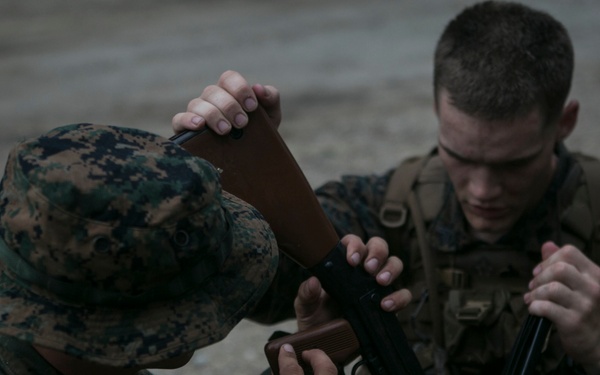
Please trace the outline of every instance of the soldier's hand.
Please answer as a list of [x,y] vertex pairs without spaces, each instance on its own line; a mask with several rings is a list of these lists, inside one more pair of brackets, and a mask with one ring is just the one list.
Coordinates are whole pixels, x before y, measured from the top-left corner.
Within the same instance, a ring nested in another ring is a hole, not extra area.
[[600,268],[578,249],[569,245],[559,247],[551,242],[543,244],[542,251],[543,261],[534,269],[533,278],[529,286],[530,292],[525,295],[525,301],[529,306],[529,312],[534,315],[545,317],[552,321],[556,328],[562,344],[566,352],[577,362],[585,366],[589,373],[599,373],[600,363]]
[[[360,238],[354,235],[347,235],[340,241],[346,246],[348,263],[353,266],[358,266],[362,264],[366,271],[375,276],[378,283],[384,286],[390,285],[402,273],[403,265],[400,259],[394,256],[389,257],[388,245],[382,238],[373,237],[365,245]],[[315,277],[311,277],[300,285],[294,304],[299,332],[318,324],[325,323],[341,315],[338,308],[322,288],[319,280]],[[386,311],[399,311],[409,303],[412,297],[407,288],[395,291],[381,300],[380,307]]]
[[[318,349],[313,349],[302,352],[302,358],[304,362],[310,365],[313,370],[314,375],[337,375],[338,371],[336,367],[328,356],[322,351]],[[278,357],[279,369],[281,375],[304,375],[304,372],[302,368],[298,363],[293,347],[289,344],[285,344],[280,348]]]
[[173,132],[177,133],[187,130],[198,130],[206,125],[219,134],[228,134],[232,127],[243,128],[248,124],[248,117],[246,113],[254,111],[260,102],[275,126],[279,126],[281,119],[279,92],[275,87],[257,84],[251,85],[236,71],[226,71],[221,75],[217,84],[206,87],[198,98],[192,99],[188,104],[186,112],[176,114],[172,120]]

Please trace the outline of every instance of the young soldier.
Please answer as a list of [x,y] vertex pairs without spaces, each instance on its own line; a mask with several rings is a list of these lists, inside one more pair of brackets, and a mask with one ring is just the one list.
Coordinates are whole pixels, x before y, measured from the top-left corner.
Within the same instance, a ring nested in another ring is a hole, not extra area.
[[[571,41],[563,25],[545,13],[515,3],[484,2],[468,7],[448,24],[437,44],[434,65],[434,97],[439,126],[437,145],[428,155],[408,160],[398,168],[380,176],[345,176],[316,190],[322,204],[339,233],[355,233],[364,237],[383,236],[390,244],[391,252],[401,257],[406,266],[401,279],[417,298],[398,317],[424,368],[439,373],[500,373],[527,313],[549,319],[554,324],[538,370],[543,373],[600,373],[600,306],[599,229],[600,170],[595,160],[568,152],[563,143],[575,127],[579,106],[577,101],[567,101],[574,65]],[[188,111],[172,118],[174,131],[206,125],[221,133],[248,123],[244,111],[253,111],[260,102],[278,125],[281,118],[278,92],[273,86],[249,85],[238,73],[224,72],[217,85],[207,87],[200,97],[189,102]],[[276,283],[281,294],[293,294],[294,287],[286,292],[284,283]]]
[[[269,226],[252,206],[221,190],[218,173],[207,161],[193,156],[169,140],[140,130],[102,125],[79,124],[57,128],[42,136],[19,144],[10,153],[0,191],[0,373],[19,374],[146,374],[148,368],[177,368],[188,362],[194,351],[223,339],[237,323],[253,309],[269,286],[278,265],[277,243]],[[364,245],[355,235],[343,238],[350,258],[375,259],[383,265],[377,269],[386,284],[398,276],[401,265],[394,257],[387,260],[387,249],[381,241]],[[306,362],[314,364],[316,373],[335,373],[336,368],[322,351],[309,351],[304,354]],[[280,353],[282,375],[303,374],[287,344]]]

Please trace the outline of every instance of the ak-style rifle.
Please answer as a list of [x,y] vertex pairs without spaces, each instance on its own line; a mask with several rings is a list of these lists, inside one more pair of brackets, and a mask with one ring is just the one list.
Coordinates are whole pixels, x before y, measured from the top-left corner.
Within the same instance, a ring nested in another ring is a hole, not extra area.
[[[171,138],[194,155],[204,158],[220,170],[223,189],[251,204],[259,210],[273,229],[281,251],[317,277],[326,292],[337,301],[352,332],[342,323],[342,335],[335,334],[332,341],[318,332],[340,332],[322,327],[306,341],[306,335],[297,341],[297,337],[286,337],[285,341],[294,343],[298,358],[301,363],[300,351],[308,347],[297,343],[302,342],[312,347],[320,347],[334,359],[341,353],[355,351],[357,341],[363,362],[373,375],[423,374],[421,367],[404,334],[394,314],[383,311],[380,307],[380,300],[394,290],[390,287],[382,287],[361,267],[351,267],[346,260],[346,250],[321,207],[310,185],[284,142],[261,107],[249,114],[249,123],[243,130],[235,129],[227,136],[220,136],[208,129],[181,133]],[[277,374],[277,364],[270,361],[272,370]]]

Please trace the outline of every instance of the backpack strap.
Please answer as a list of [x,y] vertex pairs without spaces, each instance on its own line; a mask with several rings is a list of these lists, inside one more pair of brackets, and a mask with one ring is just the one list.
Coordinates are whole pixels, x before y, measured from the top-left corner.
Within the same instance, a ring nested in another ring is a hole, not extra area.
[[[402,161],[392,173],[387,184],[383,202],[380,208],[378,217],[385,234],[385,238],[390,250],[390,253],[395,252],[405,263],[410,257],[411,249],[406,249],[405,237],[409,211],[408,206],[408,197],[412,189],[416,184],[418,177],[425,166],[429,157],[425,156],[420,156],[407,159]],[[406,267],[402,279],[406,281],[409,269]]]
[[421,208],[415,192],[411,191],[408,198],[408,203],[415,227],[419,247],[422,259],[425,276],[432,319],[434,341],[437,350],[445,347],[443,328],[442,323],[443,321],[441,305],[438,294],[438,276],[436,270],[435,254],[431,249],[426,238],[427,232]]
[[378,217],[386,232],[386,238],[390,248],[400,248],[402,245],[400,233],[398,229],[406,224],[409,212],[408,207],[408,200],[409,194],[416,184],[422,172],[429,161],[436,153],[435,147],[430,153],[424,156],[413,157],[403,160],[393,172],[388,183],[382,204],[379,211]]
[[593,225],[592,234],[590,242],[590,257],[595,263],[600,265],[600,161],[594,158],[578,154],[576,158],[584,173],[586,181],[586,186],[588,195],[590,202],[590,207],[592,215]]
[[[383,203],[379,212],[379,220],[386,229],[394,229],[402,227],[406,222],[408,212],[407,205],[408,197],[419,175],[429,158],[430,157],[415,157],[403,161],[393,172],[387,185]],[[392,230],[389,234],[398,234],[398,230]]]
[[444,348],[444,342],[441,311],[437,290],[437,275],[435,269],[435,254],[431,251],[426,238],[425,218],[414,190],[418,178],[426,165],[435,153],[435,149],[426,156],[407,159],[398,166],[390,178],[379,214],[379,218],[386,231],[386,239],[390,248],[401,249],[402,244],[401,229],[407,222],[409,211],[417,234],[418,244],[422,258],[431,310],[434,340],[437,348]]

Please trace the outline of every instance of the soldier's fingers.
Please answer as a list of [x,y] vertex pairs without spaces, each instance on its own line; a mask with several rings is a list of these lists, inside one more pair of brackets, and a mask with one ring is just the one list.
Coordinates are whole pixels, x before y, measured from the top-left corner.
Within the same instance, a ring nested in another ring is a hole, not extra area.
[[397,256],[392,256],[385,260],[383,267],[378,271],[376,278],[379,284],[385,286],[390,285],[393,281],[397,279],[403,270],[403,263]]
[[280,97],[279,92],[274,86],[268,85],[255,84],[251,87],[259,103],[266,109],[275,106],[279,106]]
[[554,323],[563,327],[565,323],[570,320],[575,321],[575,319],[570,310],[563,307],[551,301],[547,300],[535,300],[529,304],[528,308],[528,312],[533,315],[547,318]]
[[281,375],[304,375],[304,372],[299,364],[298,364],[295,352],[293,348],[290,344],[285,344],[280,347],[278,357],[278,361],[279,371]]
[[255,84],[252,88],[259,102],[263,107],[274,125],[278,127],[281,122],[282,116],[279,91],[273,86],[265,85]]
[[315,324],[315,319],[320,319],[319,317],[315,318],[315,314],[319,314],[319,312],[326,311],[327,309],[326,305],[329,300],[328,296],[322,288],[320,283],[316,277],[311,277],[300,285],[297,296],[294,301],[294,309],[298,324],[299,327],[306,325],[310,326]]
[[250,112],[255,110],[258,103],[253,89],[242,75],[237,72],[229,70],[223,73],[220,77],[217,85],[226,91],[242,106],[243,110]]
[[[379,237],[373,237],[366,243],[367,253],[364,263],[364,268],[371,274],[375,274],[379,272],[386,263],[388,259],[389,253],[388,246],[387,242],[383,239]],[[390,269],[393,267],[390,265]]]
[[[557,250],[552,249],[548,244],[544,244],[542,251],[545,260],[535,268],[533,272],[534,276],[536,276],[546,269],[557,263],[564,263],[572,265],[580,273],[586,274],[596,279],[600,279],[600,268],[592,261],[580,250],[574,246],[570,245],[566,245]],[[553,250],[546,250],[549,248]]]
[[579,295],[562,283],[555,281],[542,285],[525,294],[525,302],[530,304],[536,301],[548,301],[566,308],[576,308],[577,305],[583,302],[583,299]]
[[198,130],[205,126],[205,119],[197,114],[188,112],[183,112],[175,115],[172,120],[172,128],[175,134],[182,132],[186,130]]
[[551,260],[555,261],[563,261],[571,265],[581,274],[589,277],[594,280],[600,280],[600,267],[584,254],[581,250],[574,246],[570,245],[562,246],[559,251],[552,255]]
[[[200,115],[206,119],[208,124],[211,128],[220,121],[224,121],[229,125],[238,128],[244,127],[248,121],[248,117],[243,108],[230,93],[218,86],[212,85],[205,88],[200,97],[196,100],[191,101],[187,111]],[[222,134],[226,133],[230,129],[220,128]]]
[[323,290],[319,281],[316,277],[313,276],[303,282],[300,286],[298,290],[297,299],[298,303],[305,305],[317,303],[323,291]]
[[303,360],[311,366],[315,375],[337,375],[338,371],[336,366],[331,360],[322,350],[318,349],[314,349],[310,350],[304,351],[303,350],[302,355]]
[[381,308],[385,311],[392,312],[396,312],[401,310],[407,306],[412,299],[412,293],[407,289],[398,290],[383,298],[380,304]]
[[572,289],[576,290],[585,287],[584,277],[573,264],[568,263],[564,261],[557,261],[555,262],[544,266],[543,270],[538,273],[531,281],[529,284],[529,288],[533,290],[547,284],[549,284],[557,282],[563,284]]
[[556,252],[560,249],[553,241],[546,241],[542,246],[541,251],[542,255],[542,259],[547,259]]
[[201,118],[206,126],[207,126],[217,133],[223,135],[228,133],[231,129],[231,124],[227,118],[218,107],[207,101],[199,98],[198,98],[191,101],[188,107],[186,116],[191,116],[195,115]]
[[377,273],[388,258],[388,245],[381,237],[373,237],[365,245],[358,236],[352,235],[350,234],[343,237],[341,241],[346,247],[347,253],[347,260],[351,265],[356,266],[360,264],[364,259],[364,267],[366,271],[373,275]]
[[341,239],[341,243],[346,247],[346,255],[348,263],[353,266],[358,266],[361,262],[367,255],[367,247],[358,236],[350,234],[345,236]]

